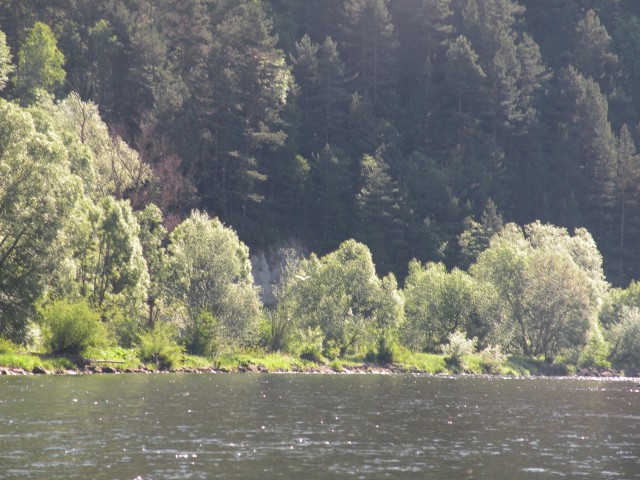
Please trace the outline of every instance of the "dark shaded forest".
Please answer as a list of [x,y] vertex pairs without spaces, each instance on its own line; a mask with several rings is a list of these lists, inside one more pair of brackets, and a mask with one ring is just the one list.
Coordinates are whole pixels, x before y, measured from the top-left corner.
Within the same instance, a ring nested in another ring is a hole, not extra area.
[[[295,239],[322,255],[334,249],[351,237],[369,246],[378,271],[406,276],[408,260],[443,261],[449,266],[468,267],[463,232],[475,229],[490,233],[499,218],[522,225],[538,220],[568,228],[587,227],[603,255],[608,281],[624,287],[636,276],[640,265],[640,157],[635,146],[640,139],[640,2],[626,0],[119,0],[0,0],[0,25],[14,58],[37,20],[50,27],[64,56],[65,81],[58,86],[57,99],[74,92],[97,105],[106,124],[140,154],[154,174],[118,195],[130,199],[135,210],[153,202],[161,208],[169,230],[197,208],[218,217],[252,248],[266,248]],[[20,85],[10,81],[1,96],[9,100],[21,98]]]

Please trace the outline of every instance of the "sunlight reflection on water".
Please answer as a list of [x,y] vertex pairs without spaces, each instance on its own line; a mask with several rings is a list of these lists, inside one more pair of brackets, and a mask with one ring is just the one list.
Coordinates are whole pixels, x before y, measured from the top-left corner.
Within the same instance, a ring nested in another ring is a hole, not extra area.
[[595,478],[640,478],[640,398],[634,387],[638,382],[550,379],[450,378],[421,376],[341,375],[188,375],[168,374],[70,377],[13,377],[0,379],[0,462],[3,479],[59,478],[64,479],[139,479],[356,478],[441,478],[454,479],[477,478],[501,479],[570,477]]

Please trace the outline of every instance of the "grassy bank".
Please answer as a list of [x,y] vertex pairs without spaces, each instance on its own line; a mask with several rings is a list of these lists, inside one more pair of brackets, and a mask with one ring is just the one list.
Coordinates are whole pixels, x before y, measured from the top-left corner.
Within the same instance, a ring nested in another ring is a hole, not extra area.
[[[404,351],[399,353],[393,364],[385,365],[365,362],[363,358],[352,357],[314,362],[282,353],[246,352],[209,357],[182,355],[179,362],[167,369],[153,362],[141,362],[133,349],[114,348],[88,351],[85,356],[54,356],[22,351],[0,352],[0,373],[55,373],[59,374],[112,372],[146,372],[167,370],[188,372],[207,371],[232,372],[301,372],[340,373],[359,372],[414,373],[455,375],[460,374],[490,374],[506,376],[553,375],[585,374],[570,364],[546,364],[543,360],[515,356],[507,357],[501,364],[488,366],[480,355],[466,355],[456,363],[452,363],[442,355]],[[621,372],[591,371],[593,375],[614,376]]]

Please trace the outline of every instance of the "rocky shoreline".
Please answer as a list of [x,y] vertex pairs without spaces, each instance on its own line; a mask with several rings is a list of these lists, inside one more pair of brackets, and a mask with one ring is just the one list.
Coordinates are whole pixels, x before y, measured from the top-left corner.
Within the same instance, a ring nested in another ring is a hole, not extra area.
[[[381,375],[402,374],[447,376],[479,376],[478,374],[466,373],[451,373],[431,374],[422,370],[395,366],[382,366],[371,364],[344,367],[338,371],[326,365],[317,365],[302,369],[295,367],[289,370],[270,370],[262,366],[256,365],[239,366],[232,369],[207,367],[200,368],[190,367],[168,370],[155,370],[142,367],[138,368],[119,368],[110,366],[86,365],[82,368],[78,369],[51,370],[38,366],[29,371],[22,368],[0,367],[0,376],[60,375],[66,375],[123,374],[196,373],[221,374],[230,373],[287,373],[310,374],[377,374]],[[571,374],[548,371],[533,372],[530,376],[539,377],[551,377],[621,379],[637,378],[639,372],[635,372],[630,376],[619,371],[610,369],[582,368]],[[500,376],[485,374],[483,376]]]

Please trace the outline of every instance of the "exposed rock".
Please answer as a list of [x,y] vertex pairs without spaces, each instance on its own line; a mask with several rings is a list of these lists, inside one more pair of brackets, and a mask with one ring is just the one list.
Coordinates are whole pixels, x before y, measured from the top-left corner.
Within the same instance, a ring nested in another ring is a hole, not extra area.
[[46,375],[52,373],[49,371],[41,366],[37,366],[32,369],[32,373],[35,374],[44,374]]
[[123,371],[126,373],[149,373],[146,369],[140,368],[128,368]]
[[298,239],[291,239],[274,245],[266,251],[256,250],[252,252],[250,259],[252,266],[252,272],[255,284],[260,287],[260,294],[262,302],[266,306],[273,306],[276,302],[272,287],[279,279],[281,268],[286,259],[287,252],[295,252],[295,255],[304,256],[308,255],[308,250]]

